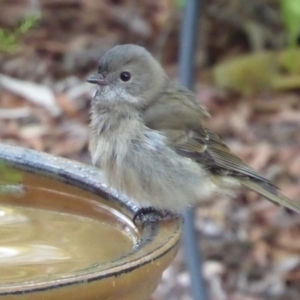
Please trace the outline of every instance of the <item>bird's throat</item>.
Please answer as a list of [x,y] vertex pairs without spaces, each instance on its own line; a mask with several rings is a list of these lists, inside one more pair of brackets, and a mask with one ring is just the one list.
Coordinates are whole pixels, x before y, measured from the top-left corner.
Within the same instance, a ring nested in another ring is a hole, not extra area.
[[134,108],[127,104],[117,104],[115,105],[108,105],[94,106],[92,110],[91,126],[95,129],[96,127],[99,134],[108,133],[112,134],[116,131],[120,132],[120,128],[126,131],[126,126],[129,122],[134,121],[140,119],[139,114]]

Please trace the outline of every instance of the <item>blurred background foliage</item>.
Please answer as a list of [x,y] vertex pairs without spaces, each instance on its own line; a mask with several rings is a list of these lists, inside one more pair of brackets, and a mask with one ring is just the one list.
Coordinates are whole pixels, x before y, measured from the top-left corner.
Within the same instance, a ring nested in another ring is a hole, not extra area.
[[10,30],[5,28],[0,28],[0,52],[13,54],[20,46],[19,44],[20,40],[22,37],[22,35],[26,34],[30,29],[36,25],[39,17],[36,13],[24,18],[24,20],[15,28]]
[[[185,0],[0,0],[0,142],[26,147],[89,163],[90,159],[87,148],[90,98],[94,92],[94,87],[85,82],[86,76],[96,71],[98,60],[106,50],[117,44],[134,43],[147,47],[162,63],[169,76],[175,80],[178,76],[178,64],[179,34]],[[289,197],[300,200],[300,55],[299,42],[300,20],[300,0],[202,0],[200,22],[197,39],[196,80],[195,92],[198,101],[210,110],[212,117],[205,125],[221,136],[235,153],[263,175],[270,179]],[[208,207],[197,209],[196,225],[204,257],[204,274],[212,300],[226,300],[300,300],[300,234],[299,217],[282,210],[252,194],[243,192],[233,202],[221,197]],[[189,278],[184,266],[182,250],[174,262],[164,275],[162,282],[152,299],[191,299],[189,292]],[[0,182],[16,181],[8,175],[1,175]],[[9,174],[4,165],[0,163],[0,174]]]
[[[143,1],[103,1],[99,3],[92,1],[14,1],[10,5],[2,0],[4,8],[0,14],[0,52],[14,55],[18,51],[24,51],[19,44],[23,42],[27,52],[31,49],[31,54],[39,57],[52,56],[61,76],[70,71],[85,71],[93,66],[100,54],[115,43],[134,42],[146,46],[163,62],[169,63],[176,62],[178,49],[178,37],[181,12],[187,0]],[[202,22],[199,32],[200,47],[198,61],[198,67],[216,67],[213,79],[218,86],[242,93],[250,94],[258,90],[299,88],[299,54],[297,50],[300,28],[300,2],[296,0],[255,0],[251,1],[241,0],[215,0],[213,1],[203,1]],[[277,77],[287,73],[293,73],[286,86],[277,83]],[[263,55],[247,55],[241,60],[231,62],[230,58],[256,52],[268,52]],[[223,72],[228,74],[225,80]],[[279,63],[276,55],[280,55]],[[276,53],[281,49],[281,54]]]

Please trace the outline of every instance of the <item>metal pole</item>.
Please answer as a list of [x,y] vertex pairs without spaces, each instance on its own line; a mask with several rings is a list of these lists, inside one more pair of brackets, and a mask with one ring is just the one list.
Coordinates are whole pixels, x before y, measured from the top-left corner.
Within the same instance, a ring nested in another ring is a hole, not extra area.
[[[180,80],[182,84],[188,88],[192,89],[194,84],[194,72],[195,56],[198,26],[198,21],[200,13],[200,4],[201,0],[187,0],[182,22],[180,46],[180,57],[179,62]],[[202,272],[202,263],[201,254],[198,247],[196,232],[194,226],[194,213],[192,209],[187,209],[184,214],[185,222],[183,235],[187,268],[188,268],[191,280],[191,287],[193,298],[195,300],[206,300],[208,299]]]

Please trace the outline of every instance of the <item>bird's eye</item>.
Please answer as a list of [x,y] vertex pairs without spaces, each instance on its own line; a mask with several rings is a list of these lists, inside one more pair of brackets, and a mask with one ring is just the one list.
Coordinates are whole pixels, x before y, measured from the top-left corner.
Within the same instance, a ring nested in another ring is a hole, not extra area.
[[131,78],[131,74],[129,72],[125,71],[126,72],[122,72],[120,75],[120,79],[125,82],[129,81]]

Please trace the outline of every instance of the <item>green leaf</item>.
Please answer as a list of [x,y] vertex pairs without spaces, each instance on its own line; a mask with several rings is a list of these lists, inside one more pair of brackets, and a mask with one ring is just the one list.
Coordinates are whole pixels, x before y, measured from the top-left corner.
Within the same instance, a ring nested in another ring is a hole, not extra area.
[[285,26],[288,32],[290,45],[295,45],[295,44],[300,33],[300,1],[298,0],[280,0],[280,5],[281,13],[283,20]]
[[34,14],[23,20],[23,21],[18,27],[12,30],[8,30],[6,29],[0,28],[0,52],[12,53],[16,51],[19,47],[19,41],[22,35],[29,31],[29,30],[35,26],[36,26],[37,22],[40,18],[40,14]]
[[17,30],[18,34],[23,34],[27,32],[36,25],[39,19],[40,19],[40,15],[36,13],[31,15],[24,20]]
[[295,49],[297,45],[297,41],[300,34],[300,0],[280,0],[280,6],[282,18],[288,34],[288,43],[290,48],[289,55],[287,59],[286,64],[291,72],[296,73],[297,69],[297,60],[295,52]]

